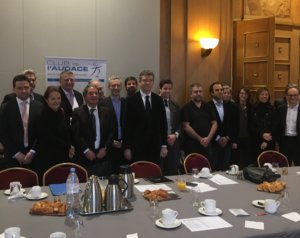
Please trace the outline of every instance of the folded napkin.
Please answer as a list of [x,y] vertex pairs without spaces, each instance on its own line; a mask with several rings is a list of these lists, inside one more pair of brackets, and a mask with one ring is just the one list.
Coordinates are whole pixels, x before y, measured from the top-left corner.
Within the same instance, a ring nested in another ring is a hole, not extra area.
[[53,196],[58,196],[62,195],[66,193],[66,183],[63,183],[59,184],[49,184],[49,187]]

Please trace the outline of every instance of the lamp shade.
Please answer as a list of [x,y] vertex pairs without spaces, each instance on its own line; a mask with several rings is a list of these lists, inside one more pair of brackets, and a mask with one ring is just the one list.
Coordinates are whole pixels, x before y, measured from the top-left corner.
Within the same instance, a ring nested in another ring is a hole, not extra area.
[[202,48],[207,49],[213,49],[218,45],[219,41],[219,39],[217,38],[200,38],[200,43]]

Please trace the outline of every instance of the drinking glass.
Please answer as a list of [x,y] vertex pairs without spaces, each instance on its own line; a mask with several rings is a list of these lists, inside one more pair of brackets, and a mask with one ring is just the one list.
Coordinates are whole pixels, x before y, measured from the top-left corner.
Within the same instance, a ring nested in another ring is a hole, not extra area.
[[102,200],[104,204],[105,196],[105,190],[108,183],[108,181],[107,177],[103,176],[100,176],[99,179],[99,181],[101,189],[102,195]]
[[184,178],[180,176],[180,178],[179,176],[176,182],[178,190],[182,192],[186,190],[186,182]]
[[200,189],[197,185],[197,187],[193,187],[191,191],[192,197],[192,203],[193,207],[199,207],[200,205]]
[[273,162],[272,165],[272,169],[276,172],[278,172],[279,167],[279,163],[277,162]]
[[158,200],[150,200],[149,203],[149,214],[150,218],[154,223],[158,218],[159,220],[160,211],[159,207],[159,203]]
[[194,179],[194,180],[199,178],[199,172],[198,168],[192,168],[192,175]]

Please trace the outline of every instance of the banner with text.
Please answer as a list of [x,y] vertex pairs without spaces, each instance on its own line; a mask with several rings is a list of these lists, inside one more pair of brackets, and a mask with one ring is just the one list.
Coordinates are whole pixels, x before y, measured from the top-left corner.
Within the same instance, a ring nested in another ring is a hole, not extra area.
[[49,57],[45,57],[45,62],[46,86],[52,85],[59,86],[59,76],[62,71],[68,70],[73,72],[75,77],[75,84],[74,88],[80,92],[82,92],[88,82],[92,79],[97,79],[102,82],[104,94],[107,88],[106,86],[107,82],[106,77],[106,60],[94,59],[77,58],[53,57]]

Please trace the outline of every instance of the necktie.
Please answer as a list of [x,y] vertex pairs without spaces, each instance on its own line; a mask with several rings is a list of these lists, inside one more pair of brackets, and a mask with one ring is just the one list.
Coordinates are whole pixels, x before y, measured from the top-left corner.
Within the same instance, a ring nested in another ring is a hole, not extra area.
[[164,103],[165,107],[168,107],[168,100],[166,99],[164,99]]
[[90,108],[90,113],[92,124],[93,133],[94,137],[94,140],[96,140],[96,119],[94,113],[95,109],[93,107],[91,110]]
[[151,107],[150,102],[148,94],[145,98],[146,99],[145,102],[146,111],[149,116],[151,112]]
[[70,93],[68,93],[68,99],[72,107],[73,107],[74,100],[74,96],[72,92]]
[[27,106],[27,102],[26,100],[21,102],[21,114],[23,126],[24,132],[24,146],[27,147],[28,145],[28,119]]

